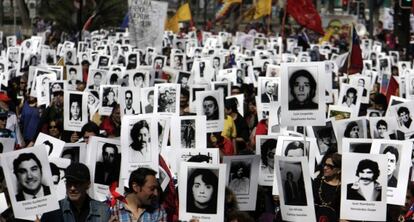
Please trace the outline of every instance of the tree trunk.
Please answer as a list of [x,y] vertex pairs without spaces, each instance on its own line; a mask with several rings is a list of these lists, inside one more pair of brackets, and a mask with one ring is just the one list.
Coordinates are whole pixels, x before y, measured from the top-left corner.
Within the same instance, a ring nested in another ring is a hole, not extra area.
[[28,10],[26,5],[24,1],[25,0],[16,0],[18,9],[19,7],[20,15],[21,19],[23,28],[25,28],[27,29],[31,27],[31,22]]

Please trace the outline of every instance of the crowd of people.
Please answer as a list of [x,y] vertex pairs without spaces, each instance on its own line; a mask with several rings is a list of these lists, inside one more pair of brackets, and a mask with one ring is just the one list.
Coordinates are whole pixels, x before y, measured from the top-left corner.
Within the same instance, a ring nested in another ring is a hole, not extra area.
[[[380,169],[377,163],[369,159],[359,161],[356,172],[359,181],[348,184],[341,184],[342,159],[339,148],[342,138],[361,138],[411,140],[413,126],[409,108],[401,107],[395,111],[399,123],[393,124],[387,108],[398,103],[407,103],[413,86],[410,81],[412,52],[398,48],[398,44],[389,44],[391,33],[378,29],[373,39],[361,35],[361,44],[364,60],[364,67],[354,85],[340,70],[335,59],[348,50],[349,26],[345,25],[326,42],[320,43],[303,29],[291,29],[287,31],[288,39],[281,42],[275,36],[250,30],[248,35],[258,40],[249,49],[228,32],[208,33],[200,30],[175,34],[166,31],[162,49],[156,54],[156,48],[138,49],[128,44],[127,34],[102,30],[93,32],[77,45],[69,41],[56,42],[52,37],[40,40],[33,36],[18,44],[15,36],[5,36],[2,42],[4,53],[0,53],[0,138],[13,138],[13,147],[3,147],[0,153],[32,147],[41,132],[70,144],[79,143],[88,144],[92,136],[121,139],[122,116],[174,111],[181,116],[205,115],[206,121],[224,120],[220,131],[203,133],[207,147],[197,147],[200,126],[187,119],[180,128],[171,124],[170,129],[181,131],[180,148],[218,148],[220,161],[226,156],[261,154],[260,172],[251,172],[243,161],[231,166],[224,201],[224,221],[282,221],[279,196],[272,194],[272,187],[259,184],[256,196],[255,210],[243,211],[238,209],[237,195],[247,195],[252,185],[251,175],[256,174],[275,174],[275,156],[311,156],[309,147],[304,142],[294,141],[288,144],[282,154],[275,154],[279,135],[309,136],[309,127],[280,126],[280,107],[287,106],[289,110],[317,110],[321,103],[343,107],[345,111],[329,110],[329,117],[334,117],[324,126],[312,127],[320,157],[312,181],[313,196],[317,221],[338,221],[340,216],[341,186],[346,186],[348,200],[381,201],[382,192],[386,192],[377,181],[380,172],[387,171],[388,187],[398,187],[394,170],[400,157],[396,147],[388,146],[381,152],[388,157],[388,169]],[[142,167],[131,172],[124,196],[111,203],[105,203],[92,199],[88,192],[93,183],[110,185],[120,177],[118,149],[132,148],[136,152],[126,159],[149,159],[150,122],[142,120],[133,125],[128,136],[133,140],[129,147],[118,147],[112,144],[104,144],[102,150],[102,162],[96,162],[95,168],[103,170],[91,178],[91,167],[79,161],[79,156],[66,153],[71,163],[64,171],[66,197],[59,201],[59,209],[42,214],[34,221],[179,221],[178,209],[179,203],[177,189],[179,177],[170,169],[170,158],[159,154],[159,164],[171,179],[166,188],[162,190],[157,170]],[[187,176],[186,213],[217,214],[219,175],[210,169],[196,169]],[[13,164],[13,173],[21,187],[14,198],[21,201],[49,195],[52,187],[42,184],[42,163],[33,153],[20,154]],[[317,90],[318,81],[309,71],[301,70],[293,73],[288,82],[279,82],[274,79],[264,81],[260,78],[282,77],[279,65],[286,62],[315,62],[326,61],[327,70],[334,93],[327,92],[327,99],[318,97]],[[306,205],[303,180],[289,171],[284,174],[284,201],[286,205]],[[412,212],[414,189],[409,179],[407,188],[399,191],[407,195],[406,206],[387,205],[387,221],[412,220],[406,213]],[[177,98],[175,88],[161,88],[156,96],[158,107],[154,108],[154,90],[137,98],[130,89],[122,93],[110,87],[100,91],[104,85],[124,87],[131,86],[144,89],[160,83],[176,83],[181,85]],[[5,192],[9,208],[1,213],[0,221],[23,221],[14,217],[11,198],[3,172],[0,173],[0,193]],[[220,77],[226,87],[220,88],[223,99],[212,95],[203,97],[199,107],[195,107],[196,91],[206,91]],[[88,93],[87,113],[82,105],[82,99],[71,93],[67,111],[64,105],[66,90]],[[274,105],[281,100],[280,87],[284,84],[289,85],[290,99],[287,104]],[[364,116],[367,119],[350,121],[343,127],[342,135],[338,137],[335,121]],[[49,88],[46,78],[38,79],[42,70],[49,74],[57,67],[63,67],[63,73],[56,72],[56,81],[50,79]],[[382,59],[392,51],[398,53],[398,59],[385,64],[371,56],[383,53]],[[82,124],[79,131],[64,129],[65,114],[69,121]],[[96,105],[100,99],[110,111],[109,115],[101,115]],[[51,95],[45,105],[38,102],[50,88]],[[349,149],[354,152],[366,153],[367,148],[360,145]],[[256,138],[261,135],[275,136],[261,143]],[[50,164],[53,177],[58,183],[60,176]],[[401,97],[395,104],[389,103],[391,95]],[[105,70],[114,75],[105,77],[99,70]],[[372,123],[368,117],[386,118]],[[369,195],[364,193],[367,186],[374,187]],[[209,158],[200,158],[194,162],[209,162]],[[225,76],[222,70],[237,69]],[[380,44],[379,51],[375,51],[373,42]],[[65,80],[64,87],[53,83]],[[396,89],[391,87],[394,80],[398,83]],[[221,103],[224,107],[224,113],[219,112]],[[350,83],[347,87],[341,87],[341,83]],[[167,137],[169,147],[173,138]],[[179,110],[175,110],[175,103],[179,103]],[[368,129],[364,120],[372,125]],[[368,102],[360,102],[365,96]]]

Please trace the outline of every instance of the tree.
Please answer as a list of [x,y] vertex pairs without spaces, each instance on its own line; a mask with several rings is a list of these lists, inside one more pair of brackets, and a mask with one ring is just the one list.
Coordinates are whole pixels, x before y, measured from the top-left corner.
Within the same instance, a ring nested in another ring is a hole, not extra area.
[[[116,27],[120,25],[124,16],[127,11],[127,4],[125,4],[125,0],[87,0],[82,10],[81,24],[84,24],[93,13],[97,13],[91,28],[92,30],[96,29],[112,27]],[[77,17],[78,9],[74,5],[72,0],[43,0],[42,3],[40,13],[44,18],[52,21],[56,24],[56,28],[67,33],[76,33],[79,31]]]

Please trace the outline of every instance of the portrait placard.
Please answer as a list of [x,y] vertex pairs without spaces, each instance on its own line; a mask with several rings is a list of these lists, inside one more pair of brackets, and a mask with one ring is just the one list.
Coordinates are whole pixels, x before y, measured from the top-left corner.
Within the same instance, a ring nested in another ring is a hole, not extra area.
[[325,90],[324,83],[326,74],[325,73],[325,66],[324,62],[310,62],[308,63],[281,63],[281,69],[282,73],[286,73],[286,75],[282,75],[281,82],[288,83],[290,84],[281,84],[281,95],[282,115],[283,117],[280,125],[288,126],[307,125],[325,125],[325,111],[326,107],[325,98]]
[[71,161],[72,160],[61,158],[53,158],[49,157],[53,185],[52,188],[56,191],[57,199],[60,200],[66,198],[66,184],[64,178],[63,180],[64,174],[64,170],[70,165]]
[[256,155],[244,155],[240,156],[223,156],[223,163],[227,164],[226,183],[229,188],[233,191],[237,198],[238,206],[241,211],[254,211],[256,208],[256,201],[257,195],[251,195],[257,193],[258,183],[258,174],[256,173],[259,169],[260,156]]
[[154,113],[166,114],[170,114],[170,115],[174,114],[178,115],[180,111],[179,103],[180,97],[180,84],[166,83],[164,84],[158,84],[153,87],[155,87],[154,94],[155,95],[154,100],[155,102],[154,107],[158,107],[157,108]]
[[385,155],[373,154],[349,153],[343,153],[342,158],[342,165],[341,172],[342,176],[341,180],[342,184],[341,189],[341,202],[340,219],[352,220],[385,221],[387,212],[386,207],[386,200],[387,174],[381,169],[387,169],[387,158]]
[[398,125],[398,124],[393,117],[370,117],[369,120],[369,124],[370,128],[371,138],[376,139],[396,139],[396,135],[395,130],[397,129]]
[[223,96],[221,91],[204,91],[200,92],[196,92],[197,102],[196,100],[197,106],[197,115],[205,115],[207,121],[206,128],[206,132],[217,132],[223,130],[224,120],[224,111]]
[[154,88],[156,87],[144,87],[146,88],[141,88],[140,92],[141,98],[141,102],[142,110],[144,114],[148,114],[153,113],[154,109],[154,102],[155,104],[154,97]]
[[108,85],[101,85],[100,88],[100,103],[99,114],[103,116],[110,116],[112,112],[114,107],[118,104],[118,99],[119,99],[118,95],[119,89],[120,86]]
[[376,154],[384,154],[387,158],[387,200],[387,204],[392,204],[397,205],[404,206],[405,202],[406,192],[403,192],[407,186],[409,173],[411,165],[412,141],[408,141],[386,140],[379,139],[377,140],[373,140],[372,144],[371,153]]
[[141,113],[140,94],[140,88],[138,87],[120,87],[118,92],[119,92],[118,96],[119,98],[121,118],[125,115],[134,115],[139,114]]
[[51,158],[58,158],[62,152],[64,145],[65,147],[65,142],[61,140],[51,136],[47,134],[40,132],[35,142],[34,146],[38,146],[42,144],[45,146],[47,153],[48,157]]
[[61,158],[65,158],[71,160],[71,162],[73,162],[78,163],[76,162],[82,163],[86,163],[87,158],[86,145],[86,144],[82,142],[77,142],[79,143],[66,143],[60,155]]
[[[362,117],[347,119],[342,120],[332,121],[332,125],[334,129],[335,134],[337,141],[343,141],[342,140],[342,138],[367,138],[367,122],[366,118]],[[342,151],[342,143],[340,142],[338,144],[338,152],[341,153]]]
[[93,198],[99,201],[105,201],[107,197],[111,195],[109,190],[109,186],[114,182],[119,182],[120,176],[121,152],[121,148],[119,139],[111,139],[99,137],[94,136],[90,138],[90,142],[88,143],[87,154],[88,159],[86,165],[88,165],[91,173],[91,177],[93,184],[90,194],[92,194],[92,198]]
[[141,114],[136,116],[129,115],[125,115],[122,120],[121,129],[121,147],[122,152],[121,171],[121,175],[122,179],[128,179],[131,172],[139,167],[148,167],[158,171],[158,156],[159,152],[156,143],[158,124],[158,122],[153,119],[152,115]]
[[84,125],[88,122],[87,113],[87,100],[84,92],[65,91],[64,94],[64,129],[66,130],[80,132],[83,125]]
[[206,134],[205,130],[206,122],[206,118],[203,114],[203,116],[180,116],[171,118],[171,125],[174,126],[174,130],[171,130],[171,136],[170,138],[171,142],[171,146],[176,149],[179,148],[204,149],[206,148]]
[[[55,190],[50,188],[53,186],[51,171],[46,151],[44,146],[40,145],[11,152],[0,154],[1,162],[8,190],[12,205],[14,216],[17,218],[27,218],[28,216],[32,216],[33,220],[40,214],[58,209],[59,205],[56,196]],[[30,173],[30,181],[28,178]]]
[[[224,202],[226,164],[206,164],[182,162],[180,168],[179,177],[178,182],[179,180],[179,219],[187,221],[191,219],[195,219],[209,221],[224,221]],[[209,189],[208,195],[205,194],[205,188]],[[200,205],[199,203],[204,203]]]
[[306,157],[285,157],[277,156],[275,159],[275,169],[277,182],[279,189],[281,215],[284,221],[316,221],[312,189],[307,159]]
[[337,101],[337,104],[346,107],[350,108],[354,110],[354,112],[358,112],[360,107],[363,93],[364,89],[362,86],[358,86],[349,84],[341,83],[341,87],[339,97]]
[[265,186],[271,186],[273,185],[274,171],[274,159],[275,157],[277,144],[278,136],[273,135],[271,136],[257,135],[259,136],[256,136],[256,155],[257,155],[261,156],[259,176],[259,184]]

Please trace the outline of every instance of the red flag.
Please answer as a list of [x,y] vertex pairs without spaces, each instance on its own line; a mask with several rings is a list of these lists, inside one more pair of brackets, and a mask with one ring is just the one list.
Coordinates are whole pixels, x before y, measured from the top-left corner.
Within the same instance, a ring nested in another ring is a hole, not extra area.
[[354,26],[352,26],[352,35],[351,33],[352,39],[350,49],[351,50],[350,55],[348,68],[348,72],[346,73],[350,74],[361,73],[362,71],[363,65],[362,56],[362,52],[361,50],[359,37],[356,31]]
[[286,9],[289,14],[296,20],[296,22],[303,26],[307,28],[323,35],[324,33],[320,16],[314,6],[311,0],[288,0],[287,3]]
[[90,16],[86,22],[85,22],[82,30],[84,31],[89,29],[91,26],[94,19],[96,15],[96,13],[92,13],[94,14]]
[[352,37],[350,44],[350,51],[348,55],[347,59],[344,65],[345,67],[341,68],[342,72],[345,73],[350,74],[361,73],[363,68],[363,64],[362,53],[360,46],[360,41],[359,36],[358,36],[354,26],[352,26],[351,31],[351,39]]

